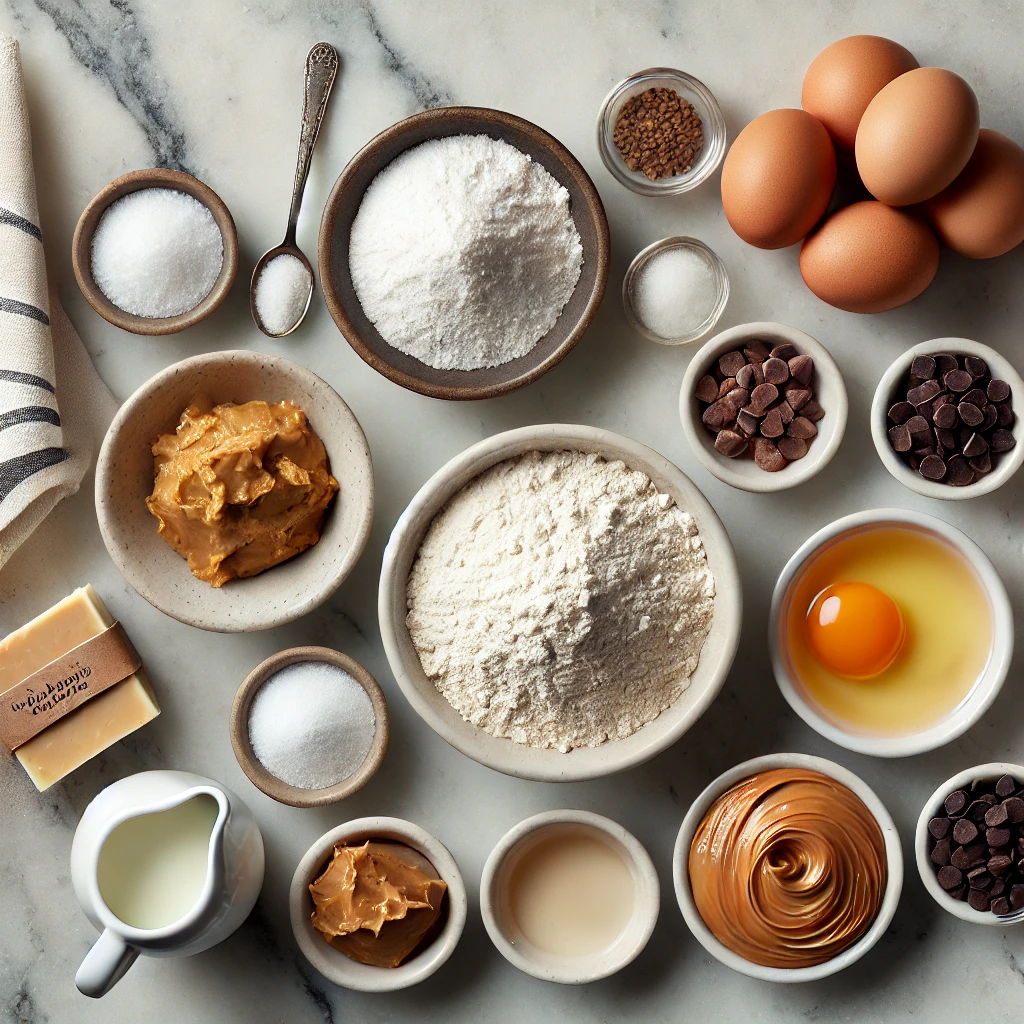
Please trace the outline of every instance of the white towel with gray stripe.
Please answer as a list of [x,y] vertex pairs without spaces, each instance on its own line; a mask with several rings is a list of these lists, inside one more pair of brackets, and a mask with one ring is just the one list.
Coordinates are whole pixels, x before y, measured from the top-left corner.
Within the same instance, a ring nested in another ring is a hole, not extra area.
[[100,432],[108,425],[116,408],[115,400],[98,375],[80,339],[60,305],[55,290],[49,289],[37,206],[29,124],[23,88],[18,42],[0,33],[0,567],[61,499],[76,492],[92,461]]

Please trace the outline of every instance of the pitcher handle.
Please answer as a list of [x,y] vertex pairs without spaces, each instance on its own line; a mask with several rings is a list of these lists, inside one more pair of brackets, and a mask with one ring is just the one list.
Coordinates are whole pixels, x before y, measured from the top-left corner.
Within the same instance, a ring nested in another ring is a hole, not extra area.
[[76,975],[76,986],[81,993],[92,998],[98,998],[106,994],[124,975],[139,955],[139,949],[128,945],[119,935],[109,929],[105,929],[97,941],[86,955]]

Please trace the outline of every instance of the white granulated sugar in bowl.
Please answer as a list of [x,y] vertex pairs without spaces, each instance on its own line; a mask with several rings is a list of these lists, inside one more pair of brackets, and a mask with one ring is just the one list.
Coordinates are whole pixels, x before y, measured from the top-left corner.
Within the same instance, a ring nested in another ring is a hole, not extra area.
[[456,494],[430,524],[407,581],[407,626],[425,672],[452,706],[468,721],[491,734],[526,745],[567,751],[629,736],[671,706],[688,686],[713,620],[715,584],[694,519],[641,472],[581,451],[532,452],[491,467]]
[[462,135],[431,140],[402,153],[374,178],[364,195],[351,228],[349,254],[351,279],[362,309],[388,344],[434,368],[468,370],[501,365],[529,353],[554,325],[579,280],[583,259],[582,244],[570,212],[569,193],[541,166],[512,145],[483,135]]
[[258,690],[251,704],[248,721],[249,740],[257,759],[273,775],[292,786],[313,790],[330,787],[353,775],[364,762],[371,748],[375,734],[376,718],[370,696],[356,679],[339,667],[323,661],[294,662],[271,675]]
[[149,318],[163,318],[180,315],[196,307],[211,292],[222,270],[224,249],[222,233],[209,209],[195,198],[175,189],[156,187],[128,193],[111,204],[100,217],[91,243],[91,272],[98,287],[111,303],[132,315]]

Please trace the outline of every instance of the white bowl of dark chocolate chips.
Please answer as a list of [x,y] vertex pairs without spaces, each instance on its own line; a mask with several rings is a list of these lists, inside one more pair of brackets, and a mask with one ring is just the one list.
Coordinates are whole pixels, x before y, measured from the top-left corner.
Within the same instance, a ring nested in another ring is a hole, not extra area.
[[1024,435],[1016,412],[1024,408],[1024,381],[1007,359],[988,346],[964,338],[938,338],[913,346],[891,364],[876,388],[871,411],[871,433],[877,452],[887,470],[907,487],[925,496],[949,500],[966,499],[995,491],[1017,471],[1024,460]]
[[938,787],[924,806],[917,824],[915,842],[917,866],[926,889],[941,907],[966,922],[1001,927],[1024,923],[1024,765],[998,762],[975,766],[959,773]]

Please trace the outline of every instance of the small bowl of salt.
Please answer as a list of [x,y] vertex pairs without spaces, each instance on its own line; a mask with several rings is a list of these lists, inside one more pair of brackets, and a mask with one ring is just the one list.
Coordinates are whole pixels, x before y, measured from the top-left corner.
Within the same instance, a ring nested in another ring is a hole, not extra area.
[[650,340],[666,345],[681,345],[695,342],[713,330],[726,306],[729,295],[729,281],[725,265],[719,256],[701,241],[686,236],[673,236],[656,242],[641,251],[630,264],[623,281],[623,303],[627,317],[634,328]]
[[310,646],[284,650],[266,660],[249,673],[236,693],[230,716],[230,734],[235,755],[244,773],[259,790],[277,801],[296,807],[317,807],[337,802],[360,790],[376,772],[385,756],[389,737],[389,717],[385,697],[373,676],[354,659],[328,648]]
[[209,186],[191,175],[173,169],[157,168],[132,171],[107,184],[92,200],[79,218],[72,246],[73,269],[81,291],[93,309],[107,321],[131,333],[154,336],[176,333],[205,319],[221,304],[234,282],[238,263],[238,243],[233,219],[225,204]]

